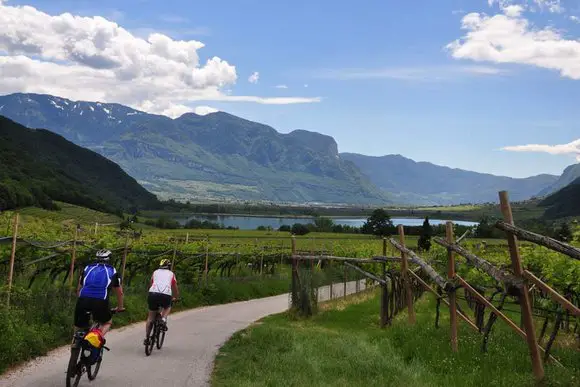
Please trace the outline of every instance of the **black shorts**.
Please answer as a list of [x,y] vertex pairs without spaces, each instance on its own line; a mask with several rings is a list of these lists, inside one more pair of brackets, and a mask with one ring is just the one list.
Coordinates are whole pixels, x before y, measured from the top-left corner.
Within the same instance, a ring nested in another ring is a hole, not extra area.
[[150,311],[157,311],[161,307],[165,309],[171,307],[172,297],[173,296],[161,293],[150,292],[148,296],[148,307]]
[[81,328],[88,328],[90,323],[90,316],[96,322],[102,324],[106,323],[112,319],[112,314],[110,310],[110,305],[109,300],[98,299],[94,298],[80,297],[77,301],[75,309],[74,326]]

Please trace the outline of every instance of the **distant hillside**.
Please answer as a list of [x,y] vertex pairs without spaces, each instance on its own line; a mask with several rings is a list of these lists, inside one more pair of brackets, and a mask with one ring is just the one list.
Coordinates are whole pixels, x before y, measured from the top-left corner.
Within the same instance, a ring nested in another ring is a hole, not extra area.
[[35,205],[51,209],[53,199],[98,210],[110,212],[120,208],[127,209],[132,207],[149,208],[156,207],[159,203],[156,197],[142,187],[116,164],[93,151],[77,146],[59,135],[44,129],[33,130],[22,126],[0,115],[0,210]]
[[565,187],[573,182],[580,177],[580,163],[571,165],[566,168],[563,173],[558,180],[548,187],[541,191],[540,191],[539,195],[542,196],[548,195],[557,191]]
[[544,215],[546,218],[553,219],[575,216],[580,216],[580,177],[570,184],[553,194],[544,199],[540,204],[540,206],[547,207]]
[[53,96],[32,94],[13,94],[0,97],[0,113],[26,126],[46,128],[62,135],[77,144],[94,150],[114,161],[151,191],[165,198],[188,200],[212,199],[235,200],[268,200],[282,202],[304,202],[383,204],[388,202],[385,194],[374,186],[353,164],[340,158],[334,138],[317,133],[300,130],[287,134],[282,134],[268,126],[220,112],[204,116],[188,113],[176,119],[144,113],[122,105],[73,101]]
[[340,157],[345,160],[352,161],[376,185],[384,191],[396,193],[399,200],[406,197],[408,202],[430,202],[434,204],[471,203],[493,202],[497,201],[498,191],[508,190],[513,201],[528,199],[557,181],[558,176],[546,175],[540,175],[523,179],[518,179],[479,173],[435,165],[427,162],[417,162],[399,155],[389,155],[381,157],[374,157],[348,153],[341,153]]

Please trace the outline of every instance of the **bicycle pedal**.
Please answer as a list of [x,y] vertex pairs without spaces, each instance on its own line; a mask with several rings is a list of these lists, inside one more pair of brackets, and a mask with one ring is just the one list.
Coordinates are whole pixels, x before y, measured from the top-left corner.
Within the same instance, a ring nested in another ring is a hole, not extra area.
[[103,350],[104,349],[108,351],[110,351],[110,348],[109,348],[105,346],[103,346]]

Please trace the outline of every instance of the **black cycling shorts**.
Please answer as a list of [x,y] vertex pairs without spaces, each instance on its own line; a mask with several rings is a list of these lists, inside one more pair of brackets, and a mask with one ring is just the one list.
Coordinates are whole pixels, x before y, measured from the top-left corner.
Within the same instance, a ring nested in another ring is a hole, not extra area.
[[157,311],[161,307],[165,309],[171,307],[172,297],[173,296],[161,293],[150,292],[148,295],[148,307],[150,311]]
[[75,309],[74,326],[81,328],[89,328],[91,315],[93,320],[101,324],[108,323],[112,318],[112,314],[110,310],[110,305],[109,300],[100,299],[84,297],[79,297],[77,301]]

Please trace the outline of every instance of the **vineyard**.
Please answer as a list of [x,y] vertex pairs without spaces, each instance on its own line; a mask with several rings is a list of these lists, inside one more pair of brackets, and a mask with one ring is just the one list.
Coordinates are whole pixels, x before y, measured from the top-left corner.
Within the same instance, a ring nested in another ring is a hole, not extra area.
[[[451,328],[450,332],[451,350],[459,352],[457,327],[459,319],[481,335],[481,351],[485,353],[493,339],[493,328],[498,318],[527,342],[535,376],[539,380],[544,378],[544,363],[580,371],[580,248],[514,227],[506,193],[501,193],[503,211],[506,222],[497,221],[496,227],[505,232],[507,244],[486,245],[480,241],[468,241],[466,233],[455,241],[452,222],[448,223],[446,238],[435,238],[436,245],[428,251],[417,251],[406,246],[403,228],[399,226],[399,239],[384,238],[382,254],[368,255],[361,259],[348,256],[317,256],[296,251],[293,255],[292,311],[303,316],[310,316],[316,312],[317,306],[316,290],[319,284],[312,264],[315,260],[331,265],[356,268],[358,272],[381,286],[380,326],[388,326],[399,312],[406,310],[409,324],[415,324],[414,303],[426,291],[434,294],[437,300],[433,323],[438,327],[443,303],[449,307]],[[515,235],[528,242],[519,243]]]

